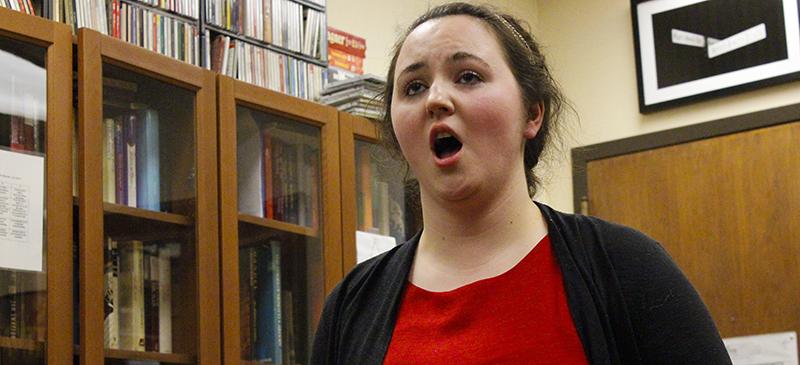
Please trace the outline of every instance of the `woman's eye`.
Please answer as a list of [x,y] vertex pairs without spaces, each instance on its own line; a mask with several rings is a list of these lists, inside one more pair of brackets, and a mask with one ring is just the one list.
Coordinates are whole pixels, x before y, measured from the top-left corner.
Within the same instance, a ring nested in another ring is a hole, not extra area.
[[470,71],[466,71],[461,74],[460,74],[458,79],[458,83],[465,84],[474,84],[479,82],[483,80],[481,78],[476,72]]
[[408,96],[412,96],[424,91],[425,87],[421,82],[417,81],[411,81],[405,88],[405,94]]

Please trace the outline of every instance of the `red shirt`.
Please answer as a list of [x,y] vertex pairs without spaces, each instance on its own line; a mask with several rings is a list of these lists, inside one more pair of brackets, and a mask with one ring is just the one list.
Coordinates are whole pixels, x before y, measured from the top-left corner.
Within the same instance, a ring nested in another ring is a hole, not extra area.
[[587,364],[583,348],[574,325],[567,303],[562,277],[547,235],[531,252],[510,270],[496,277],[481,280],[447,292],[430,292],[409,283],[403,296],[396,324],[384,364]]

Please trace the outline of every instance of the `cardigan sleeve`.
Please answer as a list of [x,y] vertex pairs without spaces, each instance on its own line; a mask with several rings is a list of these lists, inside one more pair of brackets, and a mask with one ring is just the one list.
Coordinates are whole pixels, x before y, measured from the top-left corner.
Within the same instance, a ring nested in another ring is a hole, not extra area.
[[617,226],[606,241],[606,249],[614,269],[630,318],[642,364],[732,364],[712,318],[698,293],[661,245],[638,231]]
[[319,323],[315,334],[310,361],[311,365],[329,365],[336,364],[337,354],[337,342],[338,334],[336,322],[338,322],[340,299],[342,286],[340,283],[326,299]]

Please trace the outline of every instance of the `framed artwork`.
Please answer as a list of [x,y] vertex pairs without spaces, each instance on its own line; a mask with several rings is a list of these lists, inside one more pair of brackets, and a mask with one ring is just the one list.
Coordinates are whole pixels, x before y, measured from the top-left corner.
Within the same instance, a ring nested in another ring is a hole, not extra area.
[[640,113],[646,113],[700,100],[800,79],[800,30],[797,0],[632,0],[633,29],[636,55]]

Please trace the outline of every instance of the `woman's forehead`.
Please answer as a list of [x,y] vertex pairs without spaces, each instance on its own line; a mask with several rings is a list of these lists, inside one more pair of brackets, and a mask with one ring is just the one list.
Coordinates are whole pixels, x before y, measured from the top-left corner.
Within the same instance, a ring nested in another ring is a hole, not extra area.
[[422,59],[441,52],[446,57],[455,52],[467,52],[487,55],[496,51],[497,56],[502,56],[500,47],[494,34],[488,25],[483,21],[475,17],[464,15],[456,15],[438,18],[427,21],[415,28],[406,38],[401,48],[398,58],[397,66],[401,68],[401,64],[418,62]]

